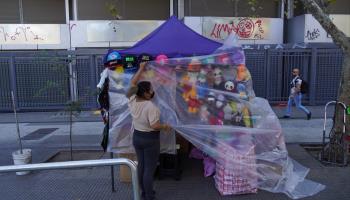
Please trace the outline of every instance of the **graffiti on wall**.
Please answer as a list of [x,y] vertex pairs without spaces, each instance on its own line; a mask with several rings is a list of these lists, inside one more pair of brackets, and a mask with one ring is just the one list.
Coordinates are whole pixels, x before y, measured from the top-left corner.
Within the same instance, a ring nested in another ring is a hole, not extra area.
[[293,43],[289,44],[266,44],[248,45],[242,45],[242,49],[247,50],[260,50],[277,49],[303,49],[308,48],[308,45],[305,43]]
[[314,40],[320,37],[320,30],[317,28],[312,30],[307,30],[305,37],[307,40]]
[[0,44],[60,44],[60,26],[56,25],[22,24],[0,24]]
[[239,39],[260,40],[268,39],[268,29],[270,25],[270,20],[266,18],[204,18],[203,25],[203,34],[206,36],[215,40],[224,40],[227,36],[233,32],[237,35]]

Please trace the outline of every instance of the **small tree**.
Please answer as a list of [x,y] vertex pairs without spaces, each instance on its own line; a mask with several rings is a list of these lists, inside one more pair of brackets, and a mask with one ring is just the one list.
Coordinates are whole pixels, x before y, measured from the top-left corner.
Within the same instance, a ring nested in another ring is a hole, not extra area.
[[115,20],[119,20],[123,18],[121,17],[123,16],[119,15],[119,12],[116,5],[117,1],[114,2],[110,1],[112,2],[107,2],[106,4],[106,8],[108,11],[112,16]]
[[69,101],[66,103],[66,107],[65,111],[69,113],[69,126],[70,144],[70,152],[71,160],[73,160],[73,145],[72,141],[73,127],[73,117],[78,117],[81,112],[81,103],[78,101]]

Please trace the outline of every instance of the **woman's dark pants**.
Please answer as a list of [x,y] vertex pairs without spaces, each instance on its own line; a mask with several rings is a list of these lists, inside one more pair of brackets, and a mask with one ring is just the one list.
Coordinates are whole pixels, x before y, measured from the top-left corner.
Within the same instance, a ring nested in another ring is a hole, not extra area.
[[160,151],[160,137],[159,132],[142,132],[135,129],[133,137],[133,144],[136,152],[138,163],[137,167],[139,184],[146,200],[151,200],[155,198],[155,195],[153,189],[153,183],[154,175],[157,165],[159,155]]

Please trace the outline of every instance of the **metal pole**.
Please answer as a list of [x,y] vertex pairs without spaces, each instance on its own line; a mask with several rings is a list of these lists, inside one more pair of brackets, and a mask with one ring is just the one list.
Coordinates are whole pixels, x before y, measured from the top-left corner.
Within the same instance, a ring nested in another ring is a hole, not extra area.
[[69,0],[65,0],[65,12],[66,24],[69,24],[70,19],[70,15],[69,11],[70,9]]
[[77,1],[79,0],[73,0],[73,20],[76,20],[74,21],[78,20],[78,2]]
[[126,165],[130,168],[132,176],[132,182],[133,188],[134,200],[140,200],[139,185],[137,177],[137,171],[136,164],[135,162],[125,158],[119,158],[117,159],[108,159],[96,160],[74,161],[46,163],[33,164],[23,165],[0,166],[0,173],[9,172],[27,171],[42,170],[65,169],[79,168],[86,167],[110,166],[117,165]]
[[[115,185],[114,170],[114,166],[111,166],[111,180],[112,188],[112,192],[115,192]],[[111,159],[113,159],[113,152],[111,152],[110,155]]]

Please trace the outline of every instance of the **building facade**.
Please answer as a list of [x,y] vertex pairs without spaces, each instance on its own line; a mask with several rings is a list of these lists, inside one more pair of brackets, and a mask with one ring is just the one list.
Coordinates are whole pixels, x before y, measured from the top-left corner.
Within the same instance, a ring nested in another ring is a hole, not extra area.
[[[336,91],[341,71],[342,53],[333,43],[331,39],[316,20],[304,10],[298,1],[288,0],[288,4],[283,4],[284,0],[260,0],[253,8],[244,0],[69,0],[0,0],[0,111],[11,110],[11,91],[14,91],[18,103],[17,107],[22,110],[32,109],[37,110],[58,109],[63,107],[67,100],[79,99],[86,108],[96,108],[96,100],[91,91],[95,89],[100,73],[103,68],[102,60],[107,48],[128,48],[158,27],[171,16],[175,15],[196,32],[213,40],[223,41],[231,31],[235,32],[246,53],[248,67],[252,75],[257,96],[264,97],[272,103],[279,103],[288,100],[290,72],[293,67],[299,67],[304,77],[310,84],[310,93],[303,99],[310,104],[322,104],[337,97]],[[350,36],[350,1],[338,0],[331,6],[331,17],[339,28]],[[51,80],[58,82],[60,86],[42,94],[37,93]],[[66,70],[58,72],[54,66],[63,65]],[[71,55],[75,56],[74,60],[68,63]],[[64,73],[69,73],[69,81]]]

